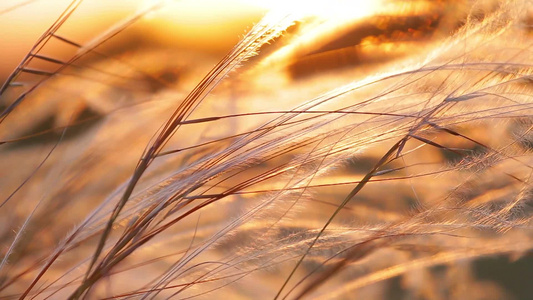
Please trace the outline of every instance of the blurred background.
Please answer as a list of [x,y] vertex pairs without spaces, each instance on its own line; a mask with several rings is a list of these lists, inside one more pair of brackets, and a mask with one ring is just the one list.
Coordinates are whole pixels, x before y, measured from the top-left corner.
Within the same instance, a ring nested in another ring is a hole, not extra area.
[[[166,1],[165,7],[144,17],[114,39],[101,48],[108,54],[130,51],[145,47],[169,47],[181,50],[201,52],[219,57],[227,53],[254,24],[259,21],[266,11],[265,7],[251,1],[241,0],[218,1],[214,0],[195,1],[191,0],[182,1]],[[3,45],[0,51],[0,82],[3,82],[23,58],[43,32],[51,26],[72,1],[68,0],[12,0],[0,2],[0,25],[3,29],[0,33],[0,39]],[[115,1],[84,1],[58,33],[82,45],[95,38],[115,23],[158,2],[147,0],[119,0]],[[60,58],[78,49],[59,44],[46,48],[48,55]]]

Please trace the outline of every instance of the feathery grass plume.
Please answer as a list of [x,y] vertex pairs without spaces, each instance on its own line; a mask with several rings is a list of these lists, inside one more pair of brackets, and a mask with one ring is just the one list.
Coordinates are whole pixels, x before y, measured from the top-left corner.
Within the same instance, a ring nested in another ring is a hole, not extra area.
[[[229,297],[233,299],[354,299],[412,298],[525,299],[530,293],[533,203],[531,199],[533,87],[533,6],[530,1],[424,1],[382,0],[369,5],[366,1],[311,2],[275,6],[223,55],[211,51],[158,40],[153,32],[193,31],[193,27],[149,20],[187,8],[188,2],[157,1],[123,19],[119,19],[106,31],[84,41],[74,33],[88,29],[67,30],[90,7],[83,1],[72,1],[3,83],[1,91],[0,147],[0,237],[1,241],[0,298],[73,299],[177,299]],[[27,1],[0,9],[0,17],[37,4]],[[227,2],[221,5],[244,10],[246,5]],[[65,46],[76,51],[54,54]]]

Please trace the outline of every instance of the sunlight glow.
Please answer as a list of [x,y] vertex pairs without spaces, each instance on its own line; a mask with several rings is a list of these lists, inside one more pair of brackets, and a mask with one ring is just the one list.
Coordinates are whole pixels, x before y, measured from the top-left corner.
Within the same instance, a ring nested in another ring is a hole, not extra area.
[[237,0],[225,1],[222,6],[220,2],[211,0],[194,1],[156,0],[142,0],[140,8],[146,8],[158,4],[163,4],[166,11],[170,5],[175,5],[186,6],[193,5],[199,7],[198,11],[209,11],[209,8],[225,6],[229,11],[250,10],[251,7],[256,7],[262,10],[271,11],[276,13],[295,14],[301,17],[309,16],[313,16],[325,18],[346,18],[355,19],[371,15],[377,12],[384,4],[382,0],[369,1],[367,0],[328,0],[330,1],[304,0]]
[[269,1],[259,0],[240,0],[243,2],[250,3],[266,9],[289,13],[297,14],[301,16],[314,16],[326,18],[346,18],[355,19],[371,15],[377,12],[382,5],[382,0],[371,1],[365,0],[350,0],[313,1],[297,0],[290,1],[282,0],[273,0]]

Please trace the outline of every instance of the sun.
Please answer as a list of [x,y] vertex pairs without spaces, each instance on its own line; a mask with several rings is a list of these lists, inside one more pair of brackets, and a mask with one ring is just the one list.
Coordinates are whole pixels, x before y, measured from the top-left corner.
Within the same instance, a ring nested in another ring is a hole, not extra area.
[[330,0],[326,1],[292,0],[240,0],[241,2],[253,4],[268,10],[297,14],[301,16],[313,16],[327,18],[338,18],[347,19],[345,18],[355,19],[360,18],[374,14],[380,10],[383,6],[382,0],[371,1],[365,0]]

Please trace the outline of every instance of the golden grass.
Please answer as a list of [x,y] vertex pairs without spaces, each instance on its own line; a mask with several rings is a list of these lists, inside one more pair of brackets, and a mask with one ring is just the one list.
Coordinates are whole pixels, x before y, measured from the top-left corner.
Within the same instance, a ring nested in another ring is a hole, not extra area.
[[[531,124],[533,79],[532,52],[532,14],[530,1],[388,1],[371,14],[345,17],[351,7],[340,7],[342,19],[274,10],[265,15],[219,62],[212,55],[184,49],[170,49],[144,43],[135,49],[120,44],[129,39],[135,41],[135,25],[155,9],[165,9],[164,0],[121,21],[92,41],[82,44],[60,32],[82,3],[75,0],[41,37],[1,88],[0,147],[0,239],[1,243],[0,298],[103,299],[229,298],[234,299],[298,299],[302,298],[363,299],[499,299],[524,298],[533,291],[523,279],[531,276],[532,234],[531,176],[533,171]],[[46,53],[49,46],[77,48],[70,57],[57,57]],[[505,275],[482,271],[493,260],[508,270]],[[117,47],[108,46],[123,35]]]

